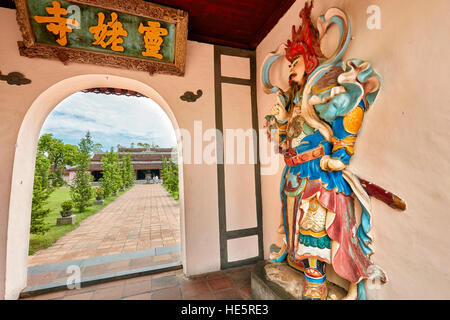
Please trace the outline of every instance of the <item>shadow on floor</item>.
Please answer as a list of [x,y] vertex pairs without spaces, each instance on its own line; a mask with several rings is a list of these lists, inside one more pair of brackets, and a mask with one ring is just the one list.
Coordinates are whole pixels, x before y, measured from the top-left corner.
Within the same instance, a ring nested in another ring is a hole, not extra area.
[[246,300],[250,299],[251,286],[250,282],[251,274],[254,265],[249,265],[210,273],[188,278],[183,274],[183,270],[177,270],[123,280],[114,281],[93,286],[83,287],[79,289],[67,290],[49,293],[22,299],[25,300]]
[[68,284],[72,285],[77,281],[83,286],[93,285],[104,282],[151,274],[165,270],[169,270],[181,268],[180,253],[180,246],[164,247],[99,257],[54,263],[36,266],[28,268],[28,279],[27,288],[22,292],[22,296],[27,296],[54,291],[65,290]]

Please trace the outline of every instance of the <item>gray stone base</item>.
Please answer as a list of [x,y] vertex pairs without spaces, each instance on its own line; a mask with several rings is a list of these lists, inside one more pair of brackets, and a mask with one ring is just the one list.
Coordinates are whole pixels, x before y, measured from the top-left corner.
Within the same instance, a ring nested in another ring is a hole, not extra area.
[[104,200],[103,199],[101,200],[96,200],[94,201],[94,205],[100,205],[104,204]]
[[[303,290],[304,274],[288,266],[286,262],[278,263],[265,260],[266,261],[261,261],[256,264],[251,274],[251,298],[257,300],[301,300],[301,294]],[[337,300],[343,298],[346,294],[346,290],[328,281],[328,300]]]
[[72,215],[68,217],[61,217],[57,218],[57,225],[61,225],[74,224],[76,223],[76,215]]

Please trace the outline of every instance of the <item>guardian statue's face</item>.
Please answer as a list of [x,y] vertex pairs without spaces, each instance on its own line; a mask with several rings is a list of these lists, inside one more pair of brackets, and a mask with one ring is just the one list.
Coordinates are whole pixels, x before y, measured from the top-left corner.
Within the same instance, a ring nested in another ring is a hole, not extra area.
[[292,63],[290,67],[289,80],[289,85],[293,85],[291,84],[296,83],[300,86],[303,85],[305,72],[305,65],[303,56],[299,56],[299,57],[295,59]]

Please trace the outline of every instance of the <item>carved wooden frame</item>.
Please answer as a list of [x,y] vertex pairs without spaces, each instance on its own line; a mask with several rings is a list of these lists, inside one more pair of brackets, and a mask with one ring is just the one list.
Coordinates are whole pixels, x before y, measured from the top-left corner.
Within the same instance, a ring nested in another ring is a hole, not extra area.
[[157,73],[184,76],[186,57],[186,48],[188,28],[188,12],[150,3],[140,0],[64,0],[72,3],[90,5],[104,9],[118,11],[128,14],[135,15],[167,22],[175,24],[175,46],[174,50],[175,54],[173,63],[118,55],[73,48],[59,47],[36,42],[34,34],[31,26],[29,14],[27,6],[27,0],[14,0],[16,5],[16,18],[23,36],[23,41],[18,41],[19,50],[21,55],[33,58],[41,58],[61,60],[65,65],[69,62],[74,62],[99,65],[139,71],[146,71],[152,74]]

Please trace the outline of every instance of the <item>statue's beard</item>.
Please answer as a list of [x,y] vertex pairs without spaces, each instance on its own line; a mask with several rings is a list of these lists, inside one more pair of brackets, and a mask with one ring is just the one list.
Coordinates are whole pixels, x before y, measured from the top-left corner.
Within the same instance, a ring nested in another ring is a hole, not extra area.
[[300,84],[296,81],[292,80],[290,83],[290,89],[295,92],[301,90],[302,85]]

